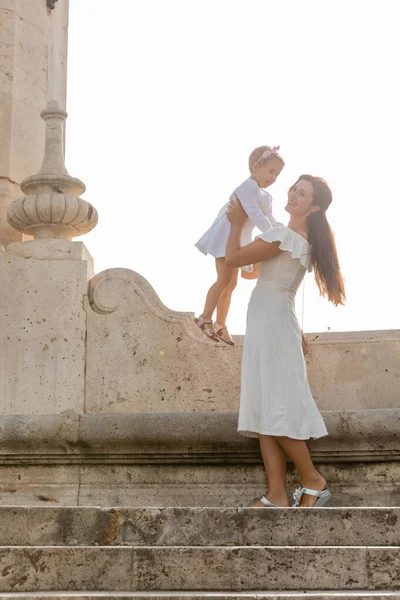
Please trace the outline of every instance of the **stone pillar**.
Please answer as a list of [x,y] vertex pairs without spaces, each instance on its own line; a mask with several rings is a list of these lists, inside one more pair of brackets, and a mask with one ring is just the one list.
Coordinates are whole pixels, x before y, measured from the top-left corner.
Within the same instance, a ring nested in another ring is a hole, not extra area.
[[84,184],[78,179],[71,177],[66,170],[63,157],[65,112],[57,101],[49,102],[42,116],[46,124],[46,146],[44,160],[39,173],[22,181],[21,188],[27,196],[16,200],[8,207],[8,223],[14,230],[33,237],[33,241],[11,242],[0,253],[0,280],[3,284],[0,299],[0,414],[58,414],[70,409],[80,414],[84,411],[86,348],[86,323],[85,300],[88,288],[88,281],[93,275],[93,265],[91,257],[82,242],[71,242],[72,238],[90,231],[97,224],[97,213],[93,206],[78,196],[86,190]]
[[37,172],[44,149],[44,127],[39,115],[41,110],[48,100],[57,100],[65,109],[66,102],[68,11],[69,0],[58,0],[50,10],[48,0],[0,0],[0,142],[1,146],[0,159],[0,245],[22,239],[22,234],[12,229],[7,223],[6,214],[8,205],[20,195],[19,183],[30,174]]

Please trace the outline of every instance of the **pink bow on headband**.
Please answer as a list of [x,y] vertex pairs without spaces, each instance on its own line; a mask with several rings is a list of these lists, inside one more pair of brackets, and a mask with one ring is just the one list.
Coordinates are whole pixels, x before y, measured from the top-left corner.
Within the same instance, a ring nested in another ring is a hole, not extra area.
[[270,149],[272,150],[266,150],[258,160],[257,162],[263,159],[265,159],[269,158],[273,155],[277,155],[280,148],[280,146],[275,146]]

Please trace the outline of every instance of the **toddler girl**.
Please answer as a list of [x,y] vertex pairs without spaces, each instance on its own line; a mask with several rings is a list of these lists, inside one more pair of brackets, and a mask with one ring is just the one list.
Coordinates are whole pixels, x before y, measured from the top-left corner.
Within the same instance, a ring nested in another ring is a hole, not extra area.
[[[205,305],[202,315],[196,320],[197,324],[208,337],[216,341],[221,340],[228,344],[233,345],[233,341],[226,327],[226,320],[229,309],[232,293],[237,284],[238,269],[230,267],[225,264],[225,252],[231,226],[226,214],[229,202],[220,211],[212,225],[195,245],[203,254],[210,254],[215,257],[217,276],[216,282],[212,285],[207,294]],[[275,227],[283,226],[272,216],[272,196],[265,190],[275,182],[284,165],[284,161],[278,153],[279,147],[260,146],[250,154],[249,161],[250,177],[234,190],[229,201],[234,201],[238,198],[249,218],[244,227],[241,243],[242,247],[252,242],[252,232],[255,226],[263,232]],[[241,269],[253,275],[243,275],[249,279],[257,276],[257,269],[250,265]],[[213,324],[212,319],[215,309],[217,309],[217,321]]]

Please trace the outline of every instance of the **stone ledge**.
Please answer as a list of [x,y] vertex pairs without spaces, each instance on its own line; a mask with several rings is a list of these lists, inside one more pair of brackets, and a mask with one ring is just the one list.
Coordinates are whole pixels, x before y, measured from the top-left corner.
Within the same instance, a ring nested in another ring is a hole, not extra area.
[[[369,344],[387,342],[398,343],[400,340],[400,330],[371,330],[349,331],[317,332],[307,332],[306,334],[311,345],[328,344],[348,344],[364,342]],[[244,340],[244,335],[233,335],[234,340],[242,345]]]
[[336,592],[305,592],[301,591],[281,592],[238,592],[234,593],[224,592],[179,592],[88,592],[70,592],[36,592],[23,594],[19,592],[4,594],[0,594],[0,600],[71,600],[400,600],[400,592],[353,592],[340,591]]
[[[244,437],[236,432],[237,413],[192,413],[109,415],[79,415],[70,410],[60,415],[19,415],[3,417],[0,427],[0,465],[65,464],[140,464],[183,463],[200,464],[259,463],[260,459],[257,439]],[[320,462],[342,462],[395,461],[400,460],[400,409],[378,409],[354,411],[326,411],[324,416],[330,436],[311,442],[310,446],[314,459]]]

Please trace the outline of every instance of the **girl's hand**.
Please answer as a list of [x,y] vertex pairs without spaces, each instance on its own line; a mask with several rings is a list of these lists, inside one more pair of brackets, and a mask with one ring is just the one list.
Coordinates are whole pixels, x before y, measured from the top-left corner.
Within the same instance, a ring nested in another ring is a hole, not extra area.
[[235,201],[231,201],[228,206],[227,215],[228,219],[232,225],[243,225],[249,219],[241,204],[238,198],[235,195]]
[[246,271],[242,270],[241,272],[241,276],[243,279],[250,280],[257,279],[259,276],[259,269],[258,264],[254,264],[256,265],[253,265],[253,271],[251,272]]

